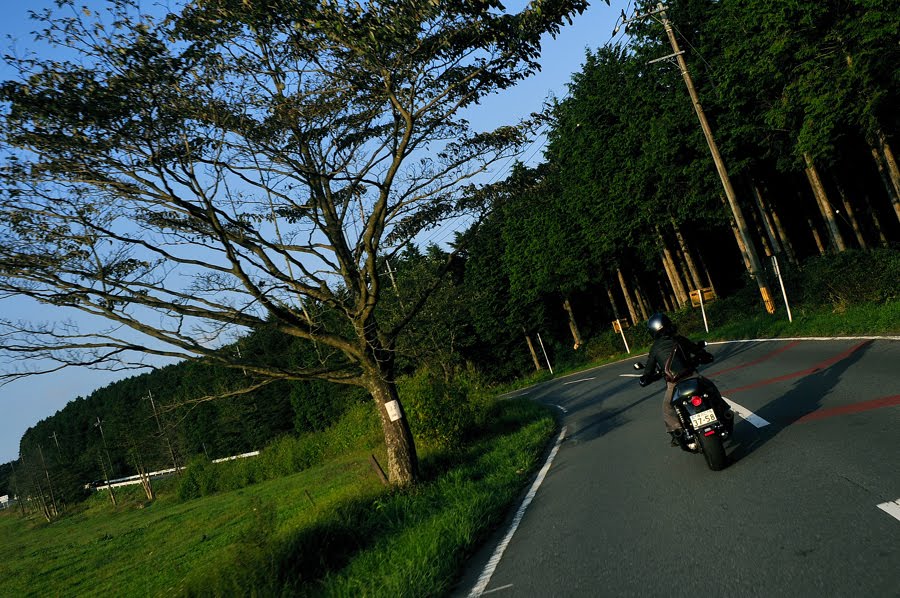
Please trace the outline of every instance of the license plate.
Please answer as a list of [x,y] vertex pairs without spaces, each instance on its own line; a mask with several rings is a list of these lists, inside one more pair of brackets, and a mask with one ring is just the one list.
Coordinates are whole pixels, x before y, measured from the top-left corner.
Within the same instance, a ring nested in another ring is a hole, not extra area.
[[690,416],[691,424],[695,430],[717,421],[717,418],[713,409],[710,409]]

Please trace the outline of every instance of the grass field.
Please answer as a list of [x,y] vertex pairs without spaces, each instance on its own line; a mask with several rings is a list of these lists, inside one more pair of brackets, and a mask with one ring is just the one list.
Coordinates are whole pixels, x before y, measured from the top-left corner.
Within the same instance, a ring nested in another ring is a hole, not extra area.
[[160,489],[160,498],[146,505],[138,489],[120,493],[120,506],[114,509],[102,492],[94,496],[79,510],[49,524],[33,517],[23,521],[13,510],[0,515],[0,537],[5,549],[0,568],[3,596],[317,595],[334,596],[421,596],[446,594],[465,559],[501,519],[536,467],[557,424],[545,410],[526,401],[499,401],[493,408],[476,442],[457,452],[424,454],[422,461],[424,482],[409,491],[388,491],[369,466],[367,453],[351,454],[301,473],[202,498],[179,502],[173,485]]

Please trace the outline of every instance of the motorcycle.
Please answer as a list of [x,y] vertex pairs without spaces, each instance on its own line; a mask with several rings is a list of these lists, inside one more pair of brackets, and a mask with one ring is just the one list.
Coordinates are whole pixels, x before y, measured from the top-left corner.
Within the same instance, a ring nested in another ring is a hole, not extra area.
[[[710,469],[716,472],[723,469],[729,464],[723,442],[733,434],[734,422],[734,412],[730,409],[713,382],[700,375],[676,383],[671,401],[682,426],[683,434],[679,442],[680,447],[687,452],[703,454]],[[645,366],[641,363],[634,363],[634,369],[643,370]],[[658,370],[652,375],[662,377],[662,373]],[[699,341],[699,346],[706,347],[706,341]]]

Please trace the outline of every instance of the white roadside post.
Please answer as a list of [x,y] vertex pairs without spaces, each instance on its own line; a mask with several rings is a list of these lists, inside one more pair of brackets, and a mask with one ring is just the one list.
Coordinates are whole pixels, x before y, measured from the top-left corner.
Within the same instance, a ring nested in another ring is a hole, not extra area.
[[774,254],[773,256],[771,256],[775,271],[777,275],[782,292],[783,297],[789,320],[789,322],[792,322],[792,316],[787,297],[785,286],[781,274],[777,258]]
[[623,340],[626,350],[626,352],[630,354],[630,349],[626,338],[624,334],[624,328],[621,324],[620,320],[616,320],[612,322],[614,331],[619,332]]
[[537,333],[537,336],[540,344],[551,375],[553,375],[554,374],[552,366],[548,357],[543,343],[541,337],[539,333]]
[[707,319],[705,312],[705,308],[703,298],[703,289],[698,289],[698,293],[700,305],[704,323],[706,333],[710,332],[709,331]]

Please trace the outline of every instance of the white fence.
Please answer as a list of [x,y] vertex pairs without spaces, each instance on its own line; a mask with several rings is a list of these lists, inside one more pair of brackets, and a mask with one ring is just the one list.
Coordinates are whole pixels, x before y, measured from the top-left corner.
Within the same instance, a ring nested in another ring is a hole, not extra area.
[[[141,474],[108,480],[93,482],[85,485],[85,489],[92,489],[100,491],[110,487],[114,488],[124,486],[137,484],[141,483]],[[250,452],[223,458],[212,460],[212,463],[216,463],[257,456],[261,451]],[[166,469],[147,473],[147,477],[151,479],[156,479],[170,476],[176,472],[176,468],[170,468]],[[178,471],[184,470],[184,467],[179,467]]]

